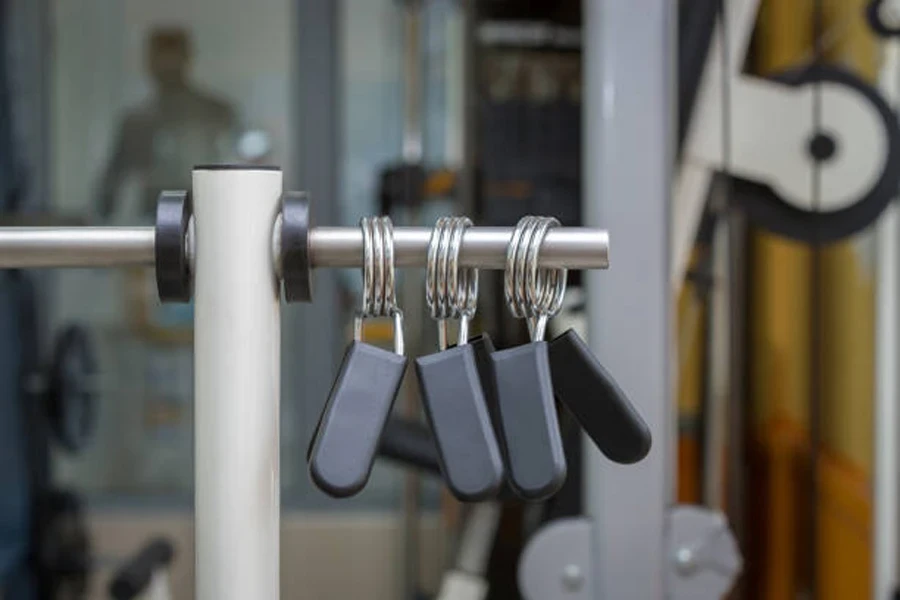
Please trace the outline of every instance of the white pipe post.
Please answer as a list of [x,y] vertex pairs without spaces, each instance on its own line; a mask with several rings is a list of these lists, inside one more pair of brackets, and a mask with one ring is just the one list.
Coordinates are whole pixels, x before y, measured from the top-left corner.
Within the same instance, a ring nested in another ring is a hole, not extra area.
[[[898,330],[897,313],[900,306],[897,275],[900,247],[900,234],[897,201],[896,197],[884,211],[876,226],[877,264],[876,284],[875,359],[874,449],[873,506],[874,520],[871,530],[873,557],[872,566],[873,600],[888,600],[894,597],[894,589],[898,582],[898,524],[900,495],[898,467],[898,401]],[[900,91],[896,75],[900,57],[900,44],[894,41],[885,43],[885,54],[879,80],[880,90],[891,105],[897,106],[900,101]]]
[[898,466],[897,462],[898,444],[898,384],[896,371],[898,366],[897,337],[898,285],[896,271],[898,267],[898,222],[897,207],[892,203],[883,213],[877,225],[877,240],[876,335],[874,447],[875,470],[874,483],[873,570],[874,600],[891,600],[897,582],[898,532]]
[[280,337],[279,295],[272,250],[273,225],[280,207],[283,174],[278,169],[197,167],[193,173],[193,197],[195,228],[194,293],[195,409],[195,495],[196,599],[201,600],[276,600],[279,596],[279,437]]

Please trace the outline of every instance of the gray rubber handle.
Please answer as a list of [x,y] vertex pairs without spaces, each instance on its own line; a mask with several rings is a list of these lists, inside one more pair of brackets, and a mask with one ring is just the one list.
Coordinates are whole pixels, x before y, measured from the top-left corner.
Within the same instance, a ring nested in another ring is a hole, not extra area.
[[564,482],[566,475],[566,464],[553,392],[547,342],[542,341],[494,352],[490,356],[496,395],[497,419],[508,462],[507,482],[518,495],[527,500],[542,500],[556,493]]
[[556,395],[567,407],[583,429],[605,456],[615,462],[625,464],[635,463],[646,456],[651,446],[651,434],[649,428],[623,391],[576,332],[570,329],[550,342],[549,356],[553,377],[553,385]]
[[441,472],[437,450],[431,433],[424,423],[407,419],[393,418],[386,423],[380,442],[378,453],[379,457],[399,463],[403,466],[418,469],[433,475],[440,476]]
[[472,347],[467,344],[416,359],[415,363],[424,411],[433,433],[445,481],[454,496],[461,500],[470,502],[482,500],[495,496],[503,482],[503,461],[485,401]]
[[407,358],[363,342],[355,341],[348,347],[310,446],[308,457],[310,478],[322,491],[334,497],[346,497],[354,495],[363,489],[369,478],[382,434],[404,374]]

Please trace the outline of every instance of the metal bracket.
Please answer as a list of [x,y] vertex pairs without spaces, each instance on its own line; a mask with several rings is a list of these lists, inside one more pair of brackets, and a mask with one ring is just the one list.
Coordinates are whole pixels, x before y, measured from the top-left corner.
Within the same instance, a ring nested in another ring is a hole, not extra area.
[[564,600],[590,600],[594,599],[591,575],[591,552],[592,520],[586,516],[556,520],[539,530],[526,545],[519,562],[518,581],[520,590],[525,600],[546,600],[550,598]]
[[[731,0],[727,14],[729,48],[726,54],[730,63],[723,69],[721,23],[710,45],[693,115],[687,130],[680,164],[675,183],[672,284],[681,285],[714,172],[724,168],[737,177],[772,190],[763,199],[751,199],[744,205],[756,208],[747,214],[765,228],[802,241],[816,235],[828,241],[843,238],[872,223],[891,199],[897,184],[897,164],[900,154],[900,132],[883,97],[871,86],[846,71],[831,67],[818,67],[772,80],[744,74],[742,69],[759,6],[759,0]],[[824,132],[813,132],[808,116],[814,92],[822,95]],[[727,119],[731,137],[729,154],[723,147],[723,122]],[[722,85],[730,84],[729,114],[723,111]],[[815,195],[813,189],[813,172],[819,172],[822,184]],[[818,196],[817,211],[812,211],[813,195]]]
[[[719,600],[729,591],[742,567],[742,562],[736,542],[722,513],[698,506],[675,506],[667,515],[671,567],[667,573],[667,598],[674,600]],[[519,565],[518,580],[520,590],[525,600],[545,600],[551,598],[565,600],[594,600],[591,565],[596,561],[591,554],[593,521],[587,517],[554,520],[535,534],[524,549]]]
[[742,567],[742,560],[734,537],[722,513],[704,507],[683,505],[674,507],[668,514],[668,533],[671,552],[671,568],[668,573],[667,587],[670,600],[709,600],[722,598],[728,593]]

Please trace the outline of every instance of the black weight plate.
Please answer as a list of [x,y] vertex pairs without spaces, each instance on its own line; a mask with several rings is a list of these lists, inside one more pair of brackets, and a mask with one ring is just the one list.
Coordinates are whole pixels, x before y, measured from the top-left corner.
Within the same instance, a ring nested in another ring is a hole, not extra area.
[[51,429],[58,443],[65,449],[75,453],[85,447],[94,430],[97,414],[93,382],[96,372],[96,362],[90,338],[84,329],[76,325],[70,325],[59,334],[54,350],[53,360],[50,366],[48,396],[48,414]]
[[816,212],[800,209],[784,201],[766,186],[749,183],[756,191],[750,194],[736,193],[734,198],[754,224],[773,232],[799,241],[827,243],[848,237],[864,229],[873,223],[892,199],[900,183],[900,131],[893,113],[880,94],[872,87],[848,71],[833,66],[818,65],[798,71],[790,71],[778,76],[776,80],[792,86],[814,85],[818,82],[829,82],[850,87],[867,100],[876,110],[887,132],[888,147],[885,166],[881,174],[866,194],[851,205],[839,210]]
[[189,302],[192,294],[192,283],[189,260],[185,246],[185,239],[192,211],[190,195],[185,191],[162,191],[158,197],[155,230],[155,270],[158,294],[161,302]]

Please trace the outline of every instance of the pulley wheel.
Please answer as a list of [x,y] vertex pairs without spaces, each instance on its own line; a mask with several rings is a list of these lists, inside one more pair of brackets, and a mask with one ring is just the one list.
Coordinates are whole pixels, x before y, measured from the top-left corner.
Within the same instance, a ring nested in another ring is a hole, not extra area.
[[90,338],[85,329],[75,324],[67,327],[58,335],[49,372],[47,396],[49,423],[56,441],[66,450],[73,453],[81,450],[86,446],[94,430],[97,415],[94,382],[96,371],[96,360]]

